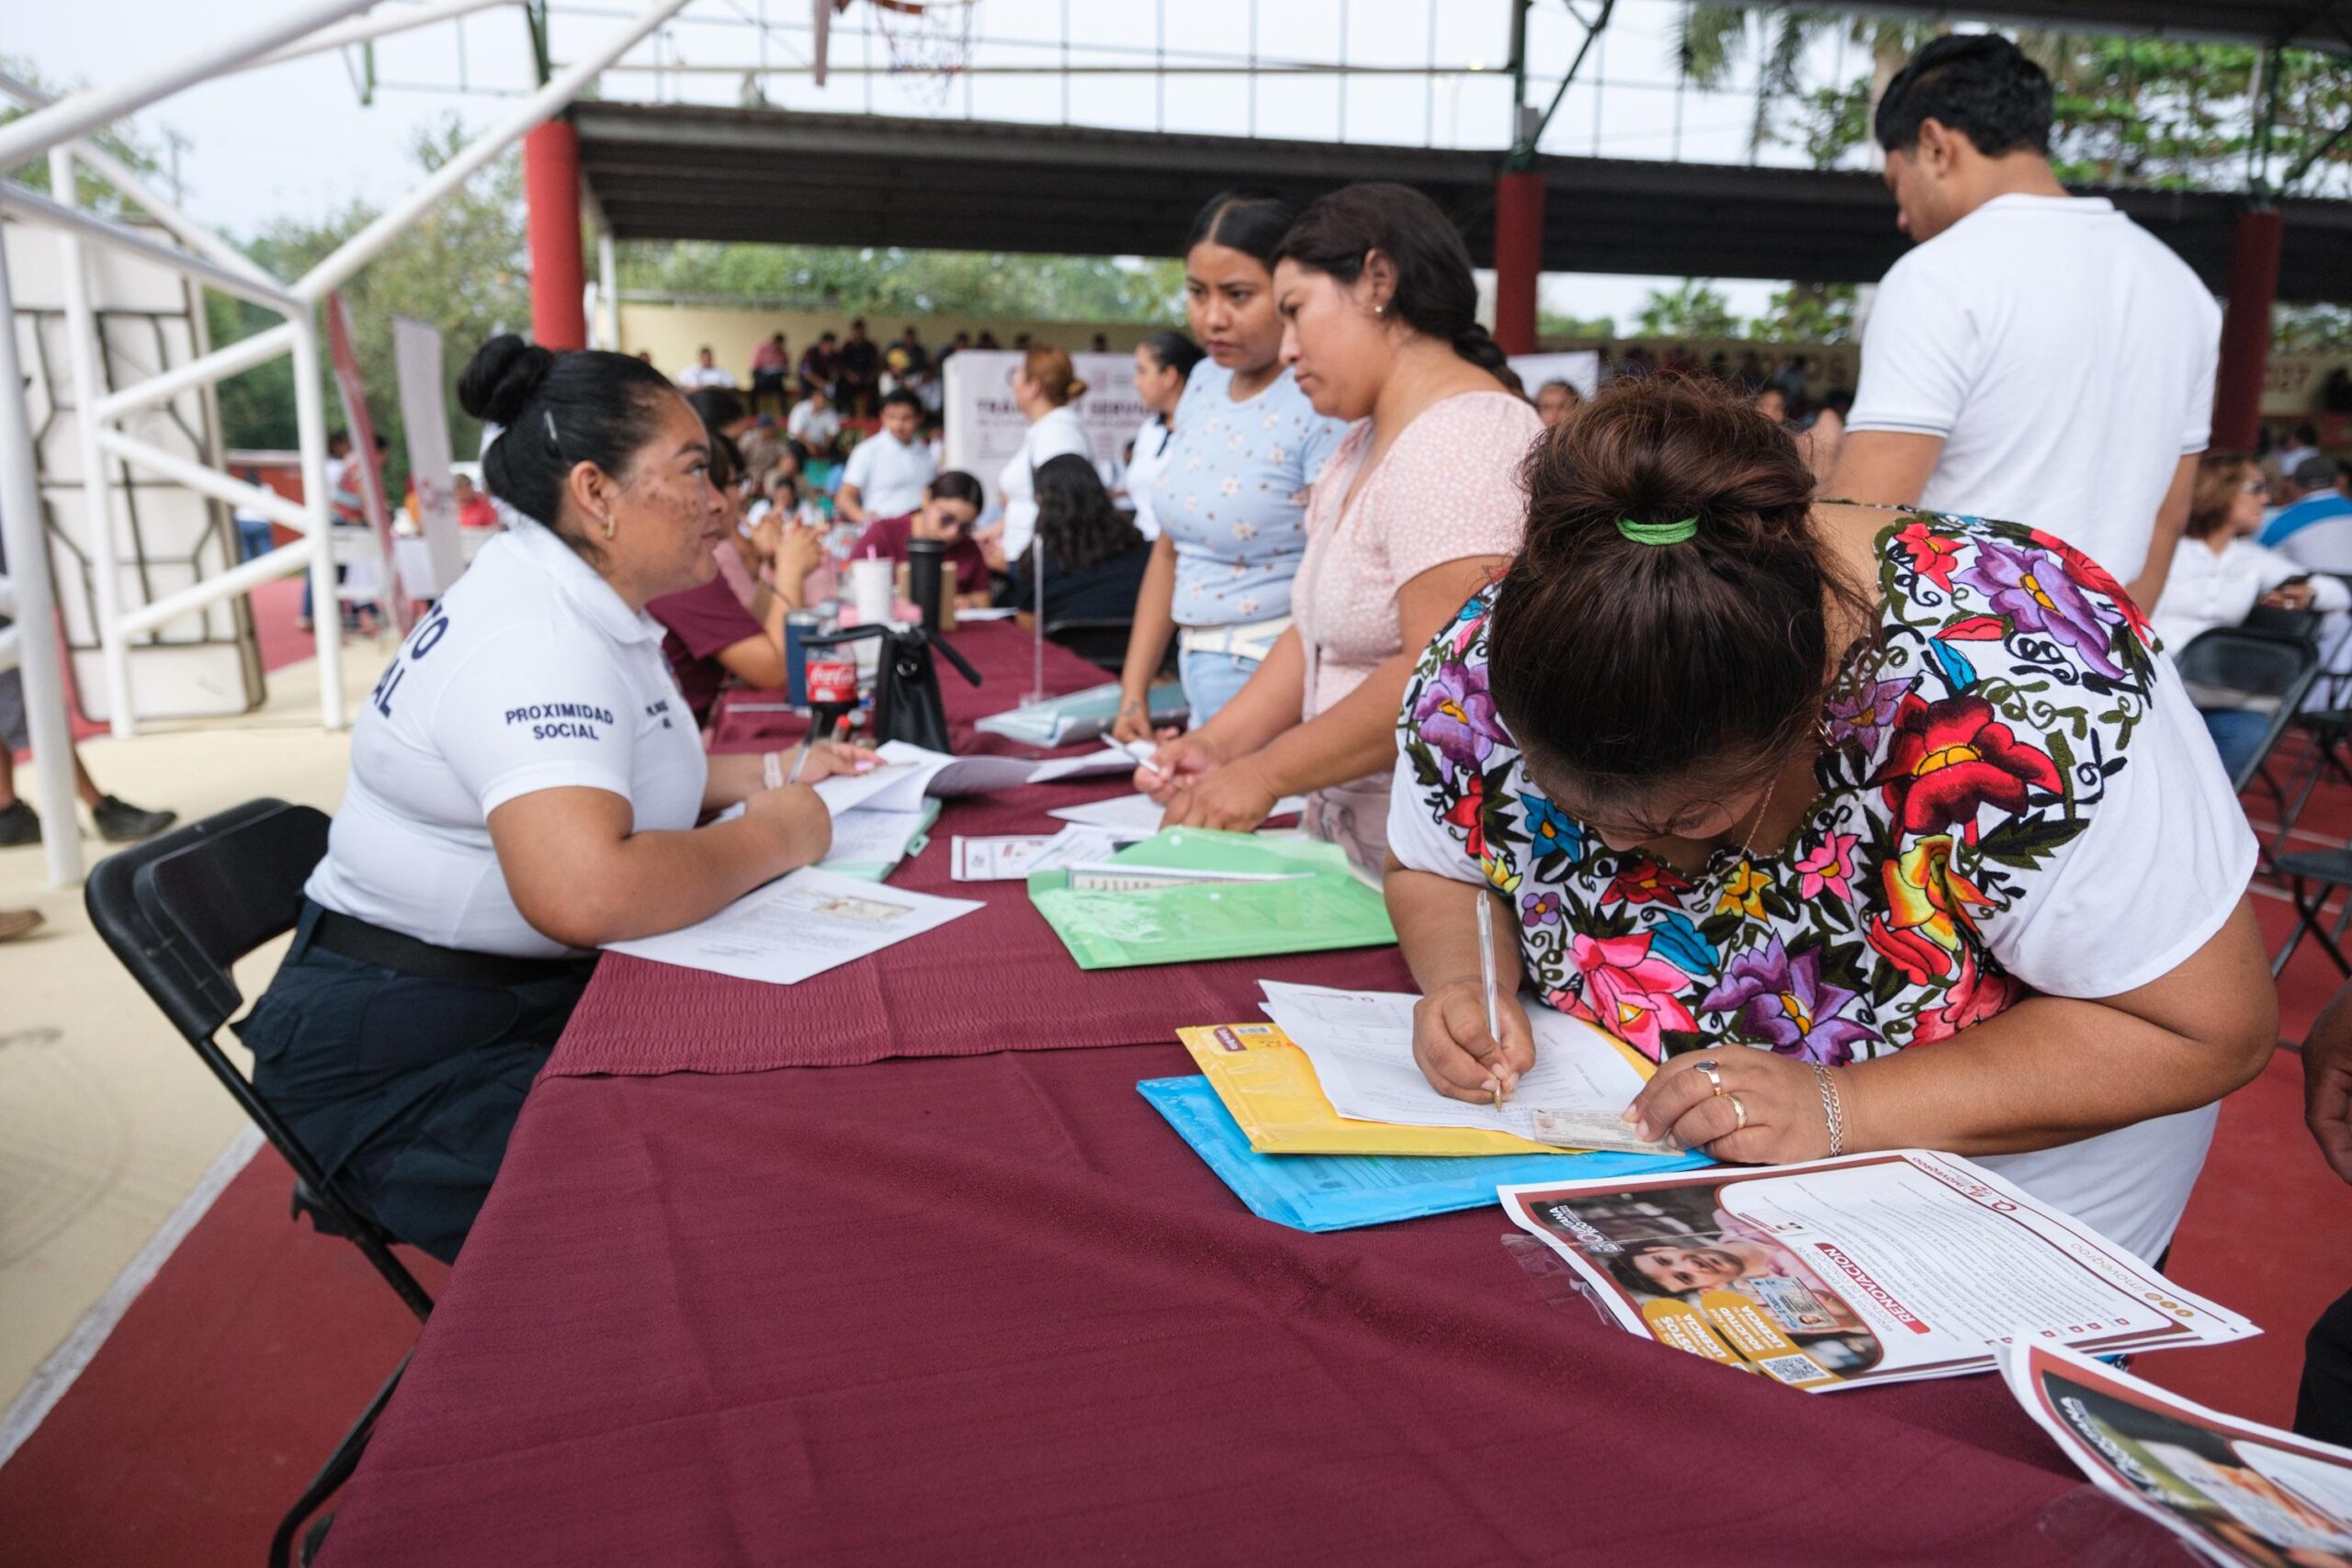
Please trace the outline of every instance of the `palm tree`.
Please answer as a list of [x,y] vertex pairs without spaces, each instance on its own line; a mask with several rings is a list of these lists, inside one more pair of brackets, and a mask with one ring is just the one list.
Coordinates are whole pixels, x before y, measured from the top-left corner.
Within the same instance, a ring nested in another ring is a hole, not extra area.
[[1693,85],[1713,91],[1725,87],[1735,64],[1753,51],[1758,60],[1758,84],[1748,146],[1752,161],[1769,137],[1768,106],[1772,99],[1794,96],[1800,89],[1799,73],[1810,46],[1842,26],[1848,41],[1869,49],[1873,62],[1870,103],[1873,109],[1887,85],[1918,46],[1950,29],[1946,25],[1861,17],[1804,8],[1760,7],[1694,4],[1687,6],[1678,30],[1677,51],[1680,73]]

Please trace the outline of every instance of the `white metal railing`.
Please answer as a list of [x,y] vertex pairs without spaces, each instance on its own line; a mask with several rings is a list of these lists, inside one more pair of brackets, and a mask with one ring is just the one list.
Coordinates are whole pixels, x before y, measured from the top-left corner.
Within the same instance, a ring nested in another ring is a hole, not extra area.
[[[189,54],[107,85],[53,98],[0,73],[0,93],[30,111],[0,129],[0,170],[49,152],[53,196],[0,179],[0,216],[55,231],[64,268],[69,364],[85,486],[85,542],[96,586],[96,619],[112,725],[118,736],[137,732],[130,680],[130,643],[175,620],[307,566],[318,604],[336,604],[334,552],[323,547],[329,520],[317,306],[483,164],[570,102],[631,49],[680,11],[689,0],[651,0],[597,48],[566,66],[410,193],[293,283],[283,283],[149,188],[132,171],[84,139],[87,133],[196,82],[463,16],[513,0],[433,0],[358,16],[370,0],[313,0]],[[31,432],[24,399],[0,393],[0,536],[15,574],[15,624],[0,644],[0,666],[21,664],[44,819],[44,845],[52,883],[74,881],[81,870],[64,686]],[[283,324],[130,385],[108,389],[99,355],[85,245],[107,245],[285,316]],[[116,555],[115,495],[104,471],[109,457],[297,529],[303,537],[141,605],[123,605]],[[304,499],[300,505],[131,435],[119,427],[123,417],[266,363],[282,353],[292,359]],[[98,173],[182,244],[181,250],[78,204],[77,168]],[[317,638],[322,725],[333,730],[345,725],[340,640],[328,615]],[[14,331],[0,330],[0,389],[26,385]],[[0,327],[15,319],[5,252],[0,248]]]

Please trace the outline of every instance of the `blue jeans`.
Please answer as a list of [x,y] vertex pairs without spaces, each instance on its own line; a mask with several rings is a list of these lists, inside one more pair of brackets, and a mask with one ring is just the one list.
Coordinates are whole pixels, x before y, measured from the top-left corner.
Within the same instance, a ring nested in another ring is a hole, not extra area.
[[1189,727],[1198,729],[1231,701],[1259,667],[1259,661],[1227,652],[1184,652],[1180,657],[1179,674],[1190,711]]
[[271,525],[265,519],[238,518],[237,525],[239,533],[242,560],[251,560],[276,548]]
[[2270,723],[2270,715],[2238,709],[2201,710],[2201,715],[2222,757],[2224,768],[2234,784],[2242,772],[2254,760]]

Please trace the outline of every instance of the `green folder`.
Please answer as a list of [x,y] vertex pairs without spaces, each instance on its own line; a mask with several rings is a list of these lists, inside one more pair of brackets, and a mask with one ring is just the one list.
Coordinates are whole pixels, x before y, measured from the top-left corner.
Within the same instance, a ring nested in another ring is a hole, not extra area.
[[1071,886],[1072,879],[1088,880],[1081,869],[1063,868],[1035,873],[1028,878],[1029,897],[1084,971],[1392,944],[1396,939],[1380,895],[1355,877],[1340,848],[1315,840],[1172,828],[1116,852],[1106,865],[1276,876],[1281,881],[1207,882],[1130,891],[1101,891]]

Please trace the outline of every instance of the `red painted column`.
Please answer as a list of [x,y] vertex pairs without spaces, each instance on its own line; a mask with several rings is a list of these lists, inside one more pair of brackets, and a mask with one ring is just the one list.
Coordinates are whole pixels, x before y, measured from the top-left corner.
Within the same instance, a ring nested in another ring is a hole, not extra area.
[[1496,310],[1495,339],[1508,355],[1533,353],[1537,346],[1537,286],[1542,265],[1544,191],[1542,175],[1532,172],[1506,172],[1498,177],[1495,224]]
[[531,272],[533,338],[538,345],[558,351],[586,347],[587,338],[583,300],[584,280],[579,186],[579,147],[576,128],[565,119],[551,119],[527,133],[524,141],[524,179],[527,210],[526,233]]
[[2276,210],[2248,210],[2237,216],[2228,264],[2226,309],[2222,333],[2211,440],[2216,449],[2251,452],[2256,446],[2260,421],[2260,405],[2272,333],[2272,314],[2278,277],[2282,236],[2282,218]]

